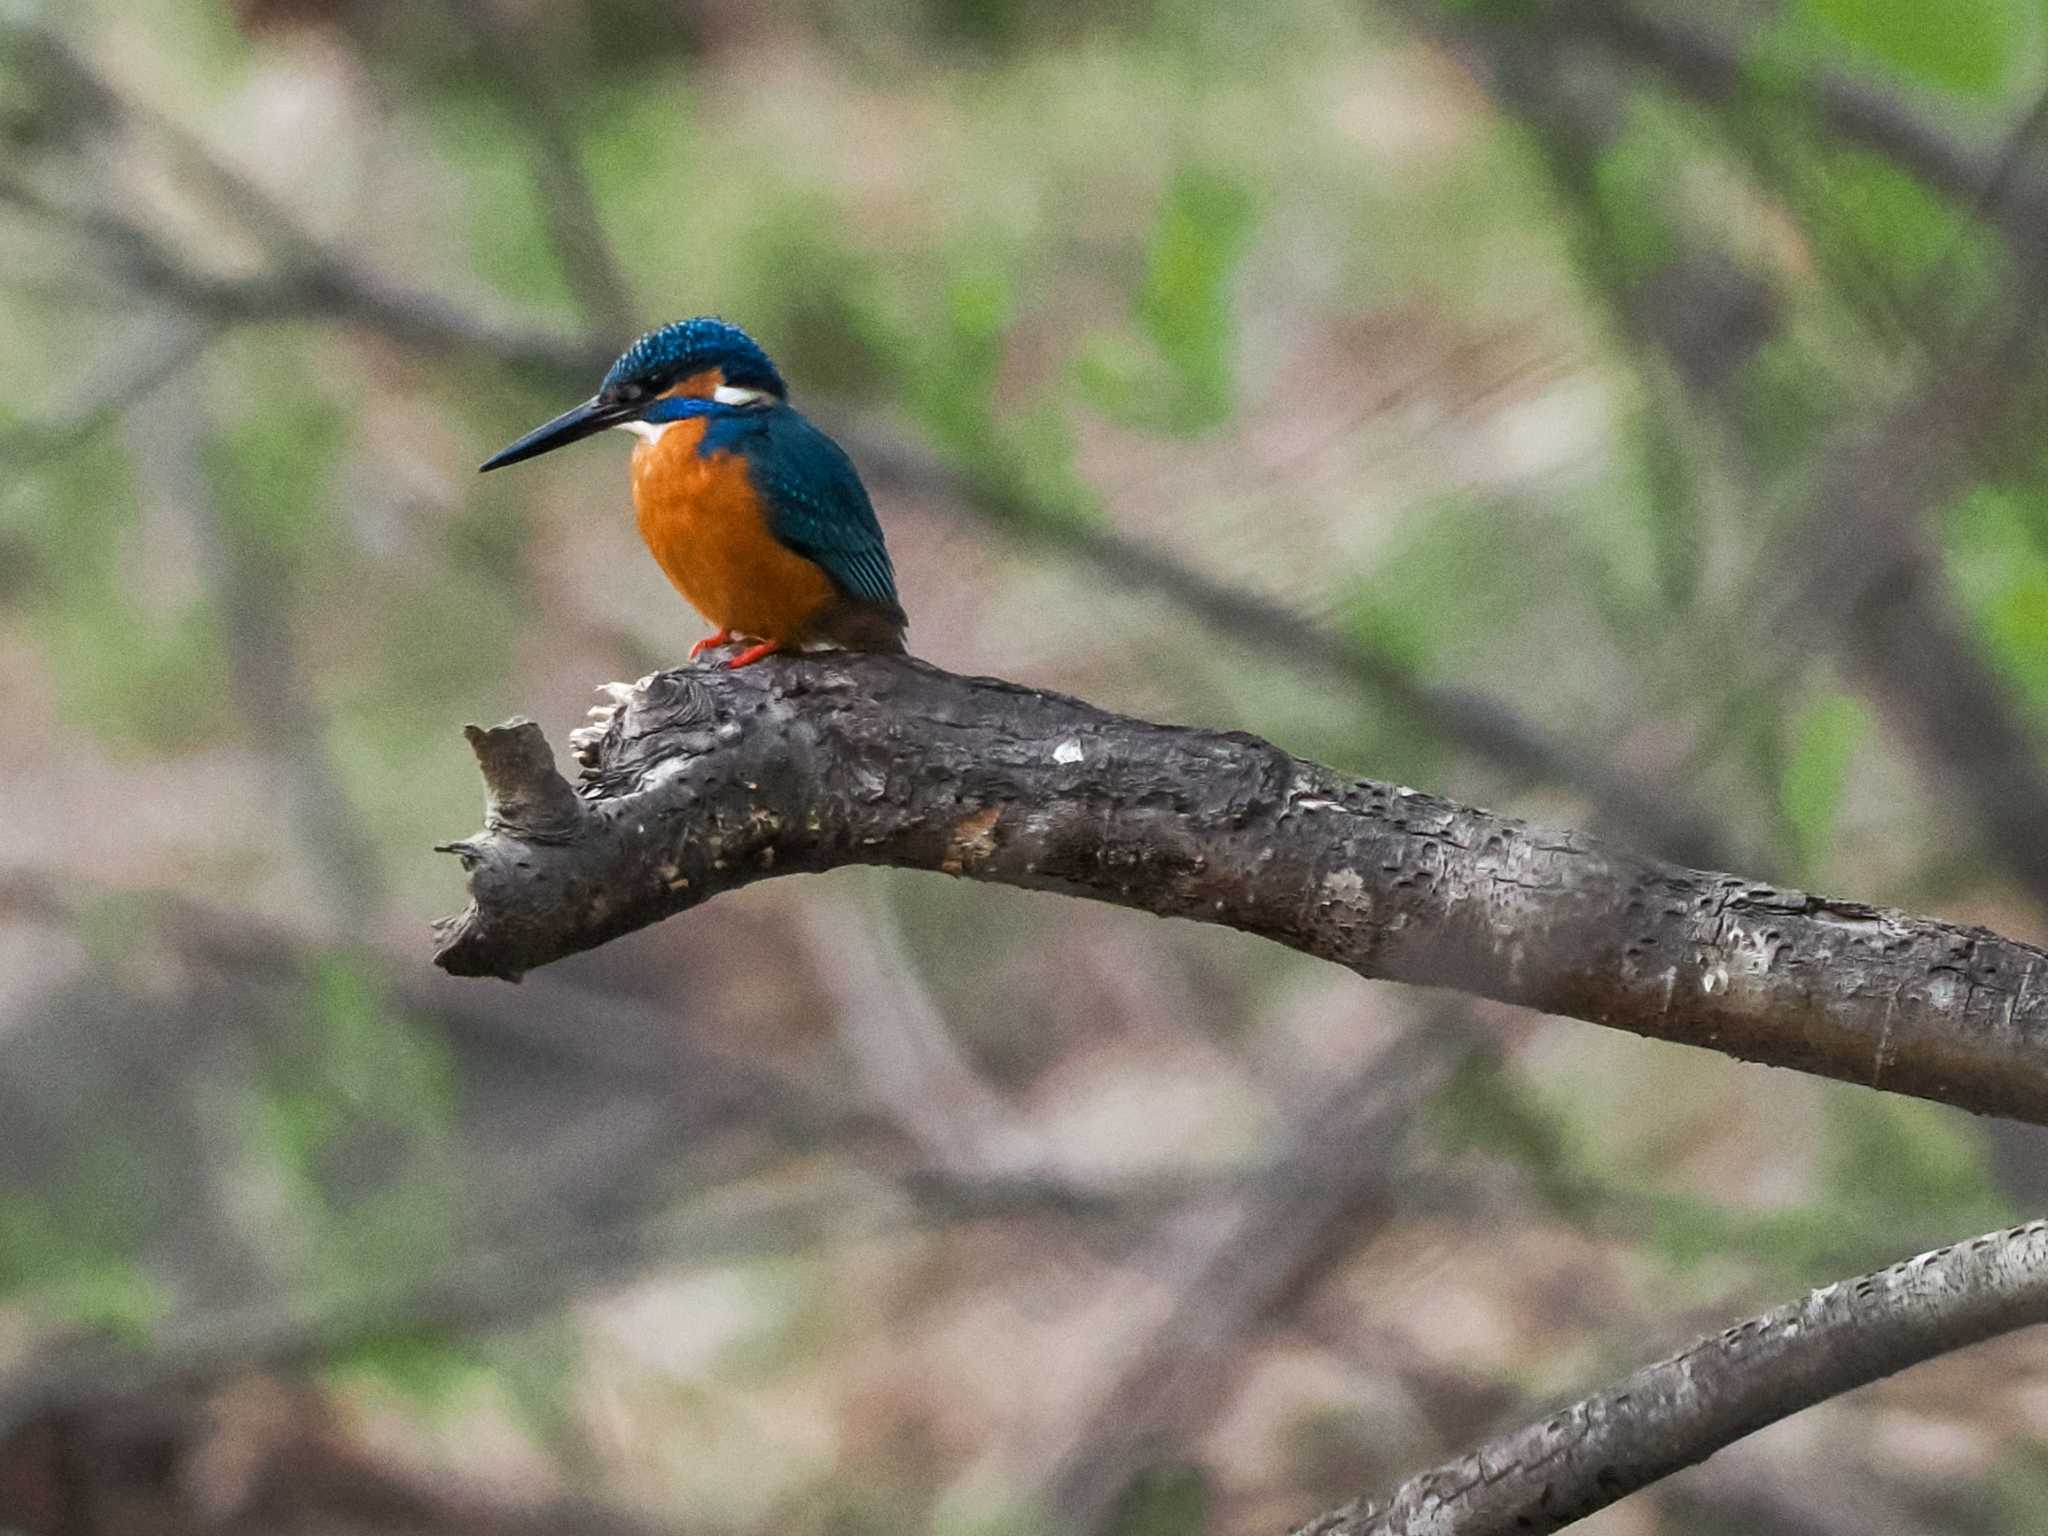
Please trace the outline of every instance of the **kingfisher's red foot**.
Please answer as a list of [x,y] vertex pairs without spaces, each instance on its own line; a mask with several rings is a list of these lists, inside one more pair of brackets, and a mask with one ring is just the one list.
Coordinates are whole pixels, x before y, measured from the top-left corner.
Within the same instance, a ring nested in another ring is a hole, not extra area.
[[732,633],[727,629],[722,628],[714,633],[702,638],[693,644],[688,653],[688,659],[694,660],[705,650],[729,645],[733,639]]
[[783,649],[779,641],[765,641],[745,649],[738,655],[728,660],[724,665],[729,669],[737,669],[751,664]]

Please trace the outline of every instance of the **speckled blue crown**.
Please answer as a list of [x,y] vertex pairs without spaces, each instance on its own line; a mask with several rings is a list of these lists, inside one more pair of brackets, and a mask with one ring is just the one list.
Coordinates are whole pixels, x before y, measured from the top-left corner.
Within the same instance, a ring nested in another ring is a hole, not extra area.
[[632,344],[607,373],[602,387],[605,392],[629,384],[657,390],[680,379],[713,367],[721,369],[728,385],[765,391],[786,399],[786,386],[771,360],[758,344],[742,330],[714,317],[700,317],[668,324],[648,332]]

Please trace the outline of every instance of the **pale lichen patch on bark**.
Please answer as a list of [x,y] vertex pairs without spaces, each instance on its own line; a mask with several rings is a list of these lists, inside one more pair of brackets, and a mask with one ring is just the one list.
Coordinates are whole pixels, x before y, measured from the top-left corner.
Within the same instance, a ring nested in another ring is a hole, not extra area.
[[962,817],[950,827],[947,839],[947,849],[938,866],[942,872],[957,876],[994,854],[998,848],[994,830],[1002,814],[1001,805],[992,805]]
[[1321,882],[1324,895],[1328,901],[1364,913],[1370,910],[1371,905],[1363,878],[1356,869],[1345,868],[1328,873]]

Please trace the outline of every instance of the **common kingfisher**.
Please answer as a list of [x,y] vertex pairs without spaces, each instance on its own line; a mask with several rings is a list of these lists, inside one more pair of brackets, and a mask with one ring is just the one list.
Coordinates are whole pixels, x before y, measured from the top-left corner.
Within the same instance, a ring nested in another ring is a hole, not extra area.
[[657,563],[686,600],[716,628],[689,652],[751,641],[724,665],[739,668],[780,650],[825,647],[901,653],[907,624],[879,523],[858,473],[843,448],[789,405],[785,383],[765,351],[742,330],[715,318],[700,317],[663,326],[637,339],[613,365],[592,398],[528,433],[482,464],[483,472],[549,452],[612,426],[635,433],[630,483],[639,531]]

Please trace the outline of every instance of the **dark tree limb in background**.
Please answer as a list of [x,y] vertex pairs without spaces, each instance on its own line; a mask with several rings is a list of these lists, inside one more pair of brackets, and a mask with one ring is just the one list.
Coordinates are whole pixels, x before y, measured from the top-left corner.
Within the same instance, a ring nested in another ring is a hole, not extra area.
[[1918,1256],[1871,1275],[1837,1283],[1694,1344],[1673,1358],[1638,1371],[1619,1384],[1489,1442],[1453,1463],[1409,1479],[1384,1501],[1347,1505],[1300,1526],[1295,1536],[1484,1536],[1556,1530],[1785,1416],[1941,1353],[2048,1319],[2048,1221],[2037,1221]]
[[451,973],[511,978],[758,880],[858,863],[927,869],[1237,927],[1381,979],[1436,985],[1752,1059],[2038,1122],[2048,1121],[2048,953],[1989,932],[1644,859],[1579,833],[1545,830],[1404,788],[1348,779],[1245,734],[1153,725],[1006,682],[958,677],[917,662],[838,655],[774,660],[734,673],[712,665],[657,674],[626,690],[606,724],[578,734],[588,782],[581,794],[558,775],[541,730],[527,721],[470,733],[489,789],[485,832],[452,846],[470,875],[471,906],[442,925],[436,961]]

